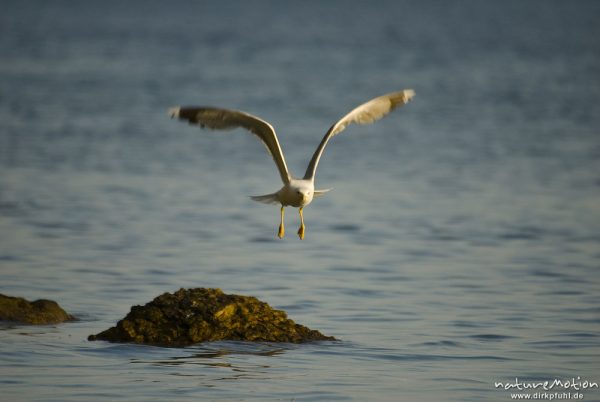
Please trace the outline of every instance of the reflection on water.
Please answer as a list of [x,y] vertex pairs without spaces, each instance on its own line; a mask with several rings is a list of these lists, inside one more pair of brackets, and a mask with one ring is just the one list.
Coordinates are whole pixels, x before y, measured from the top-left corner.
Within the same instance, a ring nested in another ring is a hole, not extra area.
[[191,355],[181,356],[175,356],[167,361],[155,362],[155,364],[165,364],[169,365],[186,364],[208,364],[205,359],[210,359],[223,357],[231,355],[245,355],[268,356],[276,356],[285,352],[286,349],[277,344],[260,343],[240,342],[232,342],[212,342],[190,348],[194,351]]
[[[252,357],[276,357],[287,351],[279,345],[260,344],[237,342],[216,342],[185,349],[186,353],[168,357],[167,359],[152,360],[142,359],[132,359],[130,363],[135,364],[155,366],[164,366],[177,369],[168,373],[174,376],[191,377],[196,377],[204,387],[215,387],[215,381],[254,380],[274,380],[281,376],[266,360],[258,365]],[[198,372],[195,367],[212,368]],[[277,365],[276,361],[272,363]]]

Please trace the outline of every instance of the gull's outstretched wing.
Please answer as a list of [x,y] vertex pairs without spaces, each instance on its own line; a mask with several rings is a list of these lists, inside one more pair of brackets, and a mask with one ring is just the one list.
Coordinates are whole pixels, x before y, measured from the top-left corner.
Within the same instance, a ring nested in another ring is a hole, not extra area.
[[333,125],[327,132],[313,155],[305,174],[304,179],[314,179],[318,163],[325,147],[330,138],[342,132],[348,125],[353,123],[360,124],[370,124],[380,119],[399,106],[406,104],[415,94],[414,90],[409,89],[392,93],[377,97],[357,107],[347,114]]
[[174,107],[169,110],[169,115],[173,118],[178,118],[183,120],[187,120],[190,124],[194,124],[213,129],[225,130],[239,127],[247,129],[258,137],[263,143],[274,160],[277,166],[282,180],[285,184],[289,184],[290,178],[283,154],[274,129],[269,123],[259,118],[244,112],[210,107]]

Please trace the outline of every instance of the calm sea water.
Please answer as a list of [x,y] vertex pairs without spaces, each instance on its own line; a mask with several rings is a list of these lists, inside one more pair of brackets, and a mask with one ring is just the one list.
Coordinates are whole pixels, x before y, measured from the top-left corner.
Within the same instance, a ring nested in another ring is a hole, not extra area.
[[[3,325],[0,331],[0,395],[4,400],[67,401],[147,400],[280,401],[425,401],[510,400],[510,392],[494,387],[496,381],[572,379],[600,381],[600,17],[600,3],[593,1],[420,1],[188,2],[141,2],[1,1],[0,28],[0,292],[30,298],[54,298],[81,321],[46,327]],[[111,326],[134,306],[181,287],[221,287],[225,292],[253,295],[286,312],[298,322],[339,338],[340,342],[288,345],[220,342],[179,349],[88,342],[85,337]],[[180,104],[217,105],[245,110],[265,118],[277,128],[290,168],[300,176],[323,133],[336,119],[369,97],[409,87],[418,93],[413,102],[373,126],[351,127],[331,142],[318,169],[318,187],[335,189],[306,208],[307,238],[300,242],[295,234],[299,219],[295,209],[287,210],[288,237],[277,240],[278,208],[251,202],[246,196],[272,192],[280,187],[277,171],[258,140],[242,132],[210,133],[168,119],[166,108]],[[586,400],[600,400],[600,389],[582,390]]]

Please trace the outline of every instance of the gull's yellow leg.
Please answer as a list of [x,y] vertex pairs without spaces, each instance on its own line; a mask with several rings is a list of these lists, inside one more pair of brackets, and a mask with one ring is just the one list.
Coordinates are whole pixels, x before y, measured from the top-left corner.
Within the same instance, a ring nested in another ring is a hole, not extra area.
[[305,228],[303,217],[303,207],[300,207],[299,210],[300,217],[301,221],[301,225],[297,233],[301,240],[305,239],[304,238]]
[[281,220],[280,222],[278,236],[280,239],[284,237],[285,233],[284,222],[284,208],[282,205],[281,210]]

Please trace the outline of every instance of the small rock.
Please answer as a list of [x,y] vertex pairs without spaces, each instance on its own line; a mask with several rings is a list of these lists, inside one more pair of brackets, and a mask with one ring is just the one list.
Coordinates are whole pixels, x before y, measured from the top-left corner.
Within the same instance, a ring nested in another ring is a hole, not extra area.
[[54,301],[41,299],[31,302],[19,297],[13,297],[0,294],[0,321],[8,321],[26,324],[39,325],[55,324],[75,320],[75,317],[67,313]]
[[266,303],[260,301],[254,297],[224,294],[220,289],[195,288],[197,289],[181,289],[173,294],[165,293],[144,306],[134,306],[126,317],[118,322],[116,326],[100,333],[88,337],[89,341],[99,340],[168,346],[186,346],[202,342],[224,340],[278,342],[286,342],[297,343],[322,340],[335,340],[335,338],[326,336],[317,331],[295,323],[287,317],[285,312],[273,309]]

